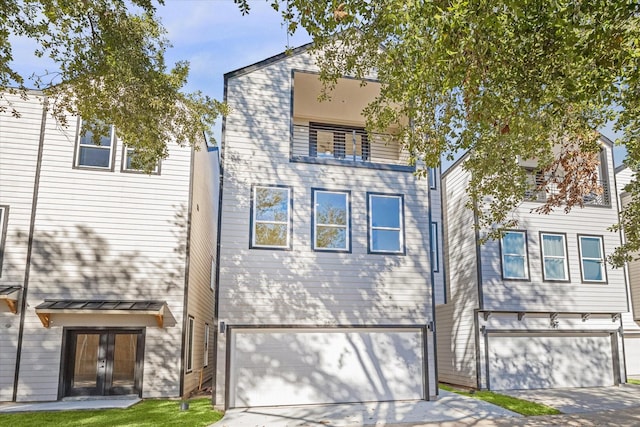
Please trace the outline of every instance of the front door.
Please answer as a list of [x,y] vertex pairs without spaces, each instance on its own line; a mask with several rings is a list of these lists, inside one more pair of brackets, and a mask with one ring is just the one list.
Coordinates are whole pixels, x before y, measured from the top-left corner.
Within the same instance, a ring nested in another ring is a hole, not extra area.
[[141,394],[142,363],[144,351],[144,335],[142,330],[111,329],[107,330],[79,329],[66,331],[66,344],[65,365],[63,379],[63,396],[94,395],[102,395]]

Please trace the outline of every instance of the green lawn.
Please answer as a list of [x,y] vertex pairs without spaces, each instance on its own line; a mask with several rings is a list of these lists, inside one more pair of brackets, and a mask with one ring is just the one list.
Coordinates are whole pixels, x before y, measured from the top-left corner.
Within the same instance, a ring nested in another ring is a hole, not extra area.
[[150,427],[163,426],[186,426],[190,427],[210,425],[222,418],[222,413],[212,408],[210,398],[190,400],[190,408],[186,411],[179,411],[180,402],[173,400],[145,400],[127,409],[86,410],[49,412],[38,412],[15,414],[0,414],[0,426],[20,427],[25,426],[89,426],[93,427],[130,426],[146,426]]
[[628,382],[630,384],[640,385],[640,380],[636,379],[628,379],[627,383]]
[[488,391],[474,391],[476,392],[465,391],[441,384],[440,385],[440,389],[485,401],[496,405],[525,416],[552,415],[561,414],[561,412],[554,408],[544,405],[492,392]]

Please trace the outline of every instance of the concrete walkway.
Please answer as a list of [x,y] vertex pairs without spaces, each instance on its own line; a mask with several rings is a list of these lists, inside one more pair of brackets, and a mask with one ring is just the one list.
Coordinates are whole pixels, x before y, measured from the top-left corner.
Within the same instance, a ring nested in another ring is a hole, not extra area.
[[482,419],[506,418],[511,420],[522,417],[520,415],[483,401],[442,391],[440,397],[434,401],[415,401],[381,402],[349,404],[317,405],[232,409],[226,412],[224,418],[213,426],[220,427],[258,427],[267,426],[271,427],[332,426],[340,427],[347,426],[394,426],[421,423],[433,423],[448,422],[452,425],[462,425]]
[[122,396],[124,397],[102,398],[89,398],[67,399],[61,401],[49,402],[11,403],[0,403],[0,413],[14,413],[25,412],[48,411],[83,410],[108,409],[125,409],[141,401],[139,397]]

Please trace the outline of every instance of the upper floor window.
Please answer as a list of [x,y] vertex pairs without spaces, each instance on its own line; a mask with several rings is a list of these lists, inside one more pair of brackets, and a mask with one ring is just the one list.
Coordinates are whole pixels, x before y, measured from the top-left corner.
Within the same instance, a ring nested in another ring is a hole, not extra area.
[[606,282],[606,275],[604,254],[603,241],[601,236],[592,236],[578,235],[582,279],[586,282]]
[[291,245],[291,189],[287,187],[254,186],[253,190],[252,199],[252,225],[251,248],[259,248],[289,249]]
[[528,269],[527,244],[527,239],[526,232],[522,231],[506,231],[501,240],[502,270],[503,279],[529,280]]
[[[145,166],[144,161],[136,156],[136,152],[134,148],[123,146],[122,163],[122,172],[130,172],[145,173]],[[151,170],[151,174],[160,174],[160,163],[156,162],[153,169]]]
[[4,252],[5,241],[6,239],[8,218],[9,210],[9,206],[0,206],[0,278],[2,275],[2,268]]
[[437,187],[437,169],[435,168],[430,168],[428,169],[429,175],[429,184],[431,189],[436,189]]
[[432,269],[434,273],[439,271],[438,236],[438,227],[437,223],[431,223],[431,255]]
[[349,196],[349,192],[343,192],[312,189],[313,199],[313,248],[317,250],[340,251],[349,251],[350,247],[350,217]]
[[557,280],[564,281],[569,280],[566,250],[566,240],[564,234],[540,233],[541,239],[541,245],[543,265],[543,274],[544,280]]
[[404,253],[404,227],[403,220],[404,212],[402,195],[391,195],[368,193],[369,252],[372,253]]
[[113,126],[107,126],[108,131],[102,135],[96,135],[85,126],[87,122],[81,120],[77,140],[76,159],[75,166],[109,170],[113,170],[113,164],[115,140],[115,134]]

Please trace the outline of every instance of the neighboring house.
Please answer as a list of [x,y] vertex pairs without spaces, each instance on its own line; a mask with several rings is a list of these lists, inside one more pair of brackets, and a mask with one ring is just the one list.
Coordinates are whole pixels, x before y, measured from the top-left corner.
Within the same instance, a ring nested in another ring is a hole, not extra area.
[[[624,348],[627,364],[626,363],[627,375],[640,379],[640,260],[635,260],[628,263],[626,267],[628,286],[628,301],[630,309],[627,313],[623,313],[622,317],[624,329]],[[616,181],[620,207],[624,207],[630,200],[630,194],[624,190],[625,186],[632,180],[634,173],[627,166],[621,166],[616,169]]]
[[[575,208],[567,215],[561,208],[546,216],[532,212],[545,198],[545,192],[531,191],[530,198],[515,209],[513,215],[519,222],[518,228],[507,232],[502,239],[479,243],[487,230],[474,230],[474,214],[464,207],[468,199],[465,191],[471,175],[463,169],[463,163],[471,154],[467,154],[443,174],[442,186],[448,280],[447,287],[447,303],[437,306],[439,381],[483,389],[498,390],[615,385],[626,381],[622,334],[621,314],[628,311],[624,269],[612,269],[604,260],[621,242],[619,233],[609,231],[608,227],[617,222],[617,203],[611,142],[602,137],[600,173],[604,194],[585,197],[585,208]],[[535,167],[535,162],[521,161],[513,167]]]
[[217,370],[216,405],[228,408],[271,405],[428,399],[437,394],[436,382],[430,249],[429,199],[439,199],[439,188],[429,191],[428,179],[417,180],[399,143],[390,135],[370,135],[365,132],[362,110],[380,90],[380,84],[372,79],[363,87],[358,79],[340,78],[330,100],[319,103],[320,86],[318,69],[307,45],[225,75],[225,100],[232,110],[223,124],[223,161],[217,310]]
[[81,135],[82,119],[68,116],[69,127],[63,129],[48,110],[46,96],[30,91],[28,100],[6,95],[21,114],[19,119],[0,112],[0,263],[0,401],[51,401],[69,396],[134,394],[144,397],[177,397],[189,392],[213,377],[213,276],[215,253],[215,220],[217,213],[218,153],[200,141],[198,150],[169,143],[169,156],[149,175],[133,169],[130,159],[136,154],[115,136],[113,128],[94,145],[90,134]]

